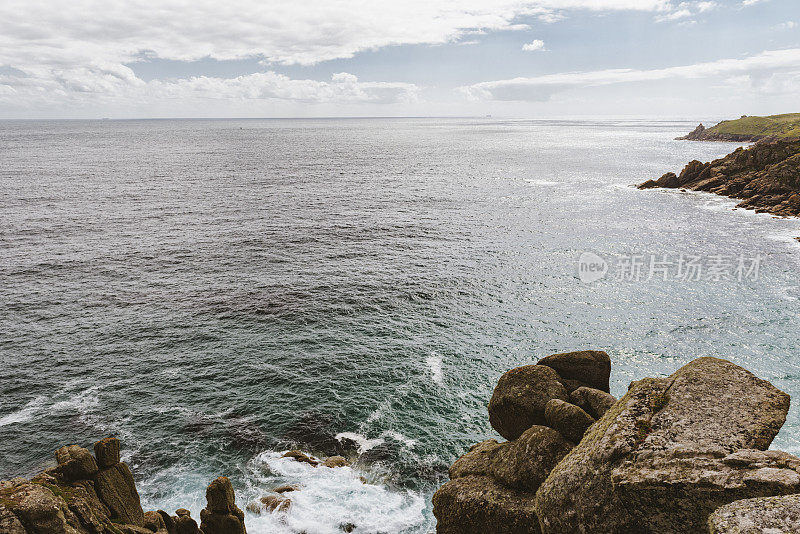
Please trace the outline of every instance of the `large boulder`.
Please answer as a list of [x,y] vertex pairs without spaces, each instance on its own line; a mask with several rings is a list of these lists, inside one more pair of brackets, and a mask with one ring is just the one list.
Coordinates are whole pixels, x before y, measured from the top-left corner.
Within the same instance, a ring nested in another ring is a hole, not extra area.
[[[72,513],[64,499],[57,495],[49,487],[22,479],[16,479],[0,483],[0,525],[7,526],[8,530],[2,530],[3,534],[9,533],[52,534],[83,534],[87,532],[82,527],[78,518]],[[20,532],[21,524],[25,528]]]
[[550,367],[542,365],[529,365],[510,370],[501,376],[495,388],[488,407],[490,424],[500,435],[509,440],[515,440],[532,425],[545,425],[545,405],[552,399],[569,400],[569,394],[560,381],[561,377]]
[[533,426],[527,430],[515,441],[503,444],[504,446],[497,449],[492,460],[492,473],[497,481],[508,487],[535,492],[558,462],[572,449],[574,445],[565,440],[561,434],[551,428],[540,426]]
[[800,532],[800,494],[748,499],[735,501],[719,508],[708,517],[708,534],[771,534],[794,533]]
[[700,358],[686,365],[667,378],[641,380],[632,384],[627,394],[610,408],[586,433],[582,440],[554,469],[537,491],[535,506],[543,533],[603,532],[680,533],[704,532],[707,517],[715,509],[729,502],[744,498],[800,491],[800,477],[787,458],[778,459],[767,453],[756,455],[756,460],[746,461],[733,454],[744,449],[753,449],[751,455],[767,448],[785,420],[789,404],[789,396],[735,364],[717,358]]
[[548,426],[557,431],[565,438],[569,441],[576,443],[580,442],[585,432],[596,420],[577,405],[558,399],[553,399],[547,403],[545,410],[545,418]]
[[449,469],[449,475],[450,479],[455,479],[470,475],[492,476],[494,468],[494,460],[499,450],[508,447],[509,443],[498,443],[495,439],[490,439],[476,444],[471,447],[467,453],[463,455],[454,462]]
[[69,445],[60,448],[54,453],[58,464],[58,470],[65,480],[72,481],[90,479],[98,470],[98,466],[95,459],[88,450],[77,445]]
[[112,518],[127,524],[138,526],[144,526],[144,513],[140,502],[140,498],[130,469],[126,463],[120,462],[113,466],[102,469],[95,475],[94,481],[98,497],[110,510]]
[[531,493],[519,491],[500,485],[492,477],[470,475],[450,481],[440,488],[433,497],[433,512],[437,520],[437,534],[539,534],[538,521],[533,506],[533,497]]
[[94,443],[94,450],[98,466],[101,468],[111,467],[120,462],[120,443],[117,438],[109,437]]
[[570,393],[570,402],[580,407],[595,419],[602,417],[608,409],[616,403],[617,399],[612,395],[597,389],[586,387],[580,387]]
[[236,506],[234,489],[229,479],[223,476],[216,479],[210,483],[206,491],[207,505],[200,513],[201,521],[200,528],[204,534],[246,534],[243,511]]
[[609,382],[611,367],[611,362],[608,354],[603,351],[591,350],[554,354],[541,359],[536,365],[547,366],[555,370],[564,381],[574,381],[582,385],[588,386],[609,393]]

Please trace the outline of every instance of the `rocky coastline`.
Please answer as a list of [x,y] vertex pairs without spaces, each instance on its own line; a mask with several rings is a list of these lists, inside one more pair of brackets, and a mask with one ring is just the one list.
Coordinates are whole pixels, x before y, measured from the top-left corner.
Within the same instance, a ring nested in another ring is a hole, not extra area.
[[[188,509],[180,508],[171,514],[163,510],[143,511],[131,469],[120,458],[120,441],[112,436],[94,443],[94,456],[88,449],[75,445],[64,446],[55,452],[56,465],[29,479],[17,478],[0,482],[0,534],[246,534],[245,513],[236,505],[234,490],[230,480],[224,476],[218,477],[209,484],[206,490],[207,506],[200,511],[199,525]],[[247,504],[246,509],[253,515],[286,513],[292,506],[291,492],[301,490],[297,486],[283,485]],[[296,449],[284,452],[283,457],[317,467],[336,468],[350,465],[343,456],[333,456],[323,459],[315,458]],[[352,532],[357,525],[344,524],[339,526],[340,532]]]
[[[499,380],[488,403],[488,421],[505,441],[491,439],[475,444],[449,468],[449,479],[432,497],[437,534],[565,534],[598,532],[616,534],[735,534],[800,532],[800,457],[768,448],[787,418],[790,396],[728,360],[704,357],[688,363],[669,376],[634,381],[620,400],[608,393],[612,362],[604,351],[588,350],[547,356],[536,363],[507,371]],[[196,521],[187,509],[143,511],[130,467],[120,460],[120,441],[110,437],[94,443],[94,453],[77,445],[64,446],[54,453],[57,465],[29,479],[19,478],[0,482],[0,534],[246,534],[245,514],[236,504],[233,486],[225,476],[213,480],[206,489],[207,504]],[[281,514],[291,511],[293,485],[279,487],[244,507],[252,514]],[[342,456],[319,459],[293,449],[282,456],[320,468],[337,468],[348,464]],[[357,525],[339,525],[341,532],[359,532]]]
[[750,134],[722,132],[718,131],[713,128],[707,128],[701,123],[691,132],[684,136],[675,137],[675,140],[706,141],[729,142],[743,142],[747,143],[754,142],[771,137],[767,134]]
[[608,393],[609,357],[602,351],[586,351],[549,356],[535,364],[508,371],[499,381],[489,404],[490,423],[507,441],[488,440],[475,445],[450,467],[450,479],[433,497],[438,534],[542,533],[549,534],[593,533],[682,534],[691,533],[734,534],[800,532],[800,459],[785,452],[766,450],[786,419],[790,396],[742,368],[722,359],[706,357],[694,360],[666,378],[647,378],[631,383],[628,392],[618,401]]
[[656,180],[650,180],[638,185],[639,189],[661,188],[703,191],[741,200],[737,207],[754,210],[760,213],[768,213],[778,216],[795,217],[800,216],[800,140],[765,138],[748,148],[739,148],[725,157],[710,162],[690,161],[678,176],[672,172],[667,173]]

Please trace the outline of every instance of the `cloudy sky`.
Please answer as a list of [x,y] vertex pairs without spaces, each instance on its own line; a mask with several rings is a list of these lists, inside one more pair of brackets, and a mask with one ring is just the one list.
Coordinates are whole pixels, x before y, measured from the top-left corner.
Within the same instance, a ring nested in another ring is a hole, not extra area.
[[71,0],[3,0],[0,4],[0,118],[375,116],[486,115],[528,117],[610,116],[710,117],[800,111],[800,1],[796,0]]

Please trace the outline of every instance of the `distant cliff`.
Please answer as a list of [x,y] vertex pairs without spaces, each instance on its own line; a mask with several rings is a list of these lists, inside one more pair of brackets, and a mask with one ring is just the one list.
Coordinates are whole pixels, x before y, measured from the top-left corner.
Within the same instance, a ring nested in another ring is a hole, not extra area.
[[767,138],[746,149],[740,148],[725,157],[706,163],[691,161],[679,175],[669,172],[657,180],[649,180],[639,185],[639,189],[660,188],[682,188],[713,193],[742,200],[738,207],[785,216],[800,216],[800,140]]
[[702,123],[693,131],[685,136],[675,138],[679,140],[718,141],[741,142],[754,142],[769,137],[800,140],[800,113],[795,113],[762,117],[756,116],[743,116],[739,119],[724,121],[710,128],[706,128]]

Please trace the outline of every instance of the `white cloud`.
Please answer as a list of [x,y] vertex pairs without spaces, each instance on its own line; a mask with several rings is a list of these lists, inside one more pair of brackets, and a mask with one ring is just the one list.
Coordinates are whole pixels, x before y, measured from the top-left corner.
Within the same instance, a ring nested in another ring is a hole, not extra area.
[[776,29],[781,30],[790,30],[795,28],[799,26],[798,25],[797,23],[793,21],[787,21],[776,25]]
[[766,2],[767,0],[743,0],[742,2],[742,6],[746,7]]
[[767,82],[777,73],[791,76],[800,72],[800,49],[768,51],[742,59],[727,59],[690,65],[648,70],[626,69],[615,69],[585,72],[574,72],[546,75],[534,77],[483,82],[457,89],[470,99],[483,100],[520,101],[545,101],[557,93],[568,89],[603,86],[628,83],[694,79],[716,79],[737,76],[746,76],[754,86],[766,86]]
[[523,45],[522,48],[523,51],[531,51],[529,52],[538,51],[545,51],[545,44],[543,40],[538,40],[538,39]]
[[[292,80],[270,71],[227,80],[201,77],[171,82],[145,83],[127,65],[150,58],[191,61],[207,58],[226,60],[250,58],[260,60],[268,71],[279,65],[310,65],[388,46],[458,42],[471,35],[492,31],[516,31],[530,28],[521,22],[523,16],[553,23],[574,10],[604,12],[625,10],[660,13],[670,10],[670,0],[408,0],[401,2],[386,0],[228,0],[70,0],[3,0],[0,4],[0,93],[7,102],[78,101],[170,95],[187,91],[193,94],[224,94],[246,98],[286,98],[301,101],[365,100],[376,102],[407,98],[418,91],[412,85],[385,82],[367,83],[338,77],[326,82]],[[25,75],[3,73],[13,68]]]

